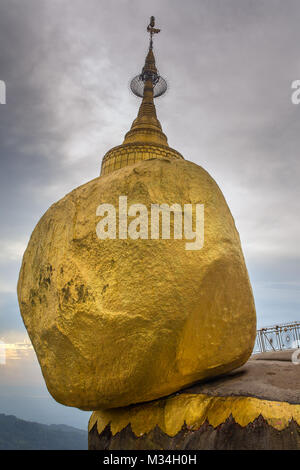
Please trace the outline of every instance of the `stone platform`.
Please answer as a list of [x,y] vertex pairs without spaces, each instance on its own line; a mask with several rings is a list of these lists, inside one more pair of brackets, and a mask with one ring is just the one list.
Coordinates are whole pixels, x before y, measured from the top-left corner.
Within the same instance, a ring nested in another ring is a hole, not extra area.
[[266,353],[253,356],[244,366],[223,377],[204,383],[198,383],[173,395],[147,403],[120,408],[93,412],[89,425],[89,450],[162,449],[286,449],[300,449],[300,364],[293,364],[291,360],[292,350],[283,352]]

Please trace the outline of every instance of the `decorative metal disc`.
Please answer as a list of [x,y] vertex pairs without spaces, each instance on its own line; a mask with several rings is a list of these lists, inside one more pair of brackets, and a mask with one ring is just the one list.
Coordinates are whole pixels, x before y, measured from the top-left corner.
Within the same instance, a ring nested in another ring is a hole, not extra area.
[[[130,86],[131,90],[135,95],[139,97],[143,97],[144,87],[144,83],[141,77],[141,75],[136,75],[131,81]],[[153,93],[154,98],[158,97],[162,95],[166,92],[167,88],[167,83],[165,79],[160,76],[159,76],[157,81],[156,82],[153,87]]]

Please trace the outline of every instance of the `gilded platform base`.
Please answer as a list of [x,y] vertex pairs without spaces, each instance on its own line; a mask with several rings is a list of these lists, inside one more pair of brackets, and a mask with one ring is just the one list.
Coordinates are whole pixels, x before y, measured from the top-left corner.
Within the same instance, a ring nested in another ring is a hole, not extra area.
[[147,449],[223,449],[300,449],[300,366],[294,365],[289,359],[290,351],[281,360],[266,360],[264,356],[249,360],[247,364],[236,371],[207,383],[199,383],[179,393],[147,403],[115,409],[96,411],[92,414],[89,424],[89,449],[112,449]]

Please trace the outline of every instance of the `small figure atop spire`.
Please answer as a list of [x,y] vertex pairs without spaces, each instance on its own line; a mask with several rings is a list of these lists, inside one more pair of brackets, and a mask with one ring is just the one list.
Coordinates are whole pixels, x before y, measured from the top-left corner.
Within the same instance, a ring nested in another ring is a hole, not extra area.
[[155,28],[154,29],[155,23],[155,17],[153,16],[151,16],[149,25],[147,26],[147,30],[150,34],[150,41],[149,50],[152,50],[153,46],[153,34],[159,33],[162,30]]

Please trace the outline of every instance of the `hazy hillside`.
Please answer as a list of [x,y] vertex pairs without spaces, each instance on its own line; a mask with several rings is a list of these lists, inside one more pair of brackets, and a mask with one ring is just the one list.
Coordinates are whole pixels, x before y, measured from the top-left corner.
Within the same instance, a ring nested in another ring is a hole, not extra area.
[[65,425],[46,425],[22,420],[10,415],[0,414],[0,450],[26,450],[30,449],[37,450],[76,450],[87,449],[88,432]]

